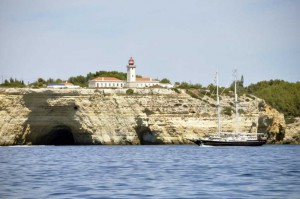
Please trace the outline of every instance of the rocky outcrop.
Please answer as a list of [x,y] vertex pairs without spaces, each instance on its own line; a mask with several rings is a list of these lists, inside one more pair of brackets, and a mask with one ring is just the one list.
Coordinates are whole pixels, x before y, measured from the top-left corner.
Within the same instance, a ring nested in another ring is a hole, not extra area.
[[262,100],[258,105],[259,110],[262,112],[259,118],[258,123],[258,132],[265,133],[267,134],[268,142],[269,143],[276,143],[280,142],[284,139],[285,135],[285,129],[286,127],[285,122],[284,115],[278,112],[277,110],[266,104],[264,100]]
[[296,117],[294,122],[287,125],[286,130],[285,137],[283,141],[283,143],[288,144],[300,144],[300,118],[298,117]]
[[[134,89],[134,94],[130,95],[126,94],[126,89],[0,89],[0,145],[33,144],[117,144],[190,144],[189,139],[206,136],[209,132],[216,132],[216,119],[215,100],[206,96],[200,99],[193,98],[183,90],[178,93],[169,89]],[[251,96],[241,96],[239,105],[240,114],[238,127],[239,131],[268,133],[270,142],[276,142],[283,139],[285,131],[285,125],[282,114],[263,103],[258,98]],[[232,131],[236,128],[234,115],[222,114],[222,131]],[[221,107],[233,107],[232,98],[223,95]]]

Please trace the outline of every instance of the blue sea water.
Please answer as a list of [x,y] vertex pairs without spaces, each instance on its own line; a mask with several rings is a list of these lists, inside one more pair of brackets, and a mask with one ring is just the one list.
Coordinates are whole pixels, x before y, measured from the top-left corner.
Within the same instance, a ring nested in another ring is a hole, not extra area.
[[0,147],[0,198],[139,198],[300,198],[300,146],[294,145],[268,145],[260,147],[199,147],[195,145],[181,146],[167,145],[169,146],[43,146],[21,147]]

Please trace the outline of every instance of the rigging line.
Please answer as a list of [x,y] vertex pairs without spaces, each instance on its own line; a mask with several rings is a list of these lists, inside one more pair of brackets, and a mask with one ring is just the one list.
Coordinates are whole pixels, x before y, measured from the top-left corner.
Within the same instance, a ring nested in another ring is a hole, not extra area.
[[[216,86],[215,86],[213,92],[210,93],[210,98],[212,98],[212,94],[216,92],[214,91],[216,91],[218,86]],[[214,77],[214,81],[215,85],[217,84],[217,74],[215,74]]]
[[229,80],[223,90],[221,94],[220,94],[221,96],[224,92],[229,86],[230,80]]
[[212,98],[212,94],[215,93],[216,89],[216,86],[213,91],[213,92],[210,93],[210,97]]
[[[203,96],[203,98],[206,96],[207,96],[207,93],[208,93],[208,89],[210,93],[210,88],[212,86],[212,84],[209,84],[206,90],[205,95]],[[203,100],[201,101],[199,109],[201,109],[202,104],[204,101]],[[205,105],[205,108],[206,108],[207,104]],[[216,77],[214,76],[214,80]],[[210,94],[210,95],[212,95]],[[214,91],[213,91],[214,92]],[[211,97],[211,96],[210,96]]]
[[[201,98],[204,98],[206,96],[211,85],[209,85],[208,88],[207,88],[205,93],[203,97]],[[201,101],[200,105],[202,105],[203,101]]]

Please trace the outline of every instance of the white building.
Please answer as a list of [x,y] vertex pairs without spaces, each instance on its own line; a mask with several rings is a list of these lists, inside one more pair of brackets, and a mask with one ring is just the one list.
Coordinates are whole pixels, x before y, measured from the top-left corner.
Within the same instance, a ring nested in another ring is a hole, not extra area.
[[126,82],[117,78],[113,77],[98,77],[89,81],[89,87],[112,87],[121,88],[125,86]]
[[113,77],[98,77],[89,81],[89,87],[106,87],[121,88],[125,87],[132,88],[138,88],[149,87],[157,85],[164,87],[170,87],[169,83],[168,85],[159,83],[159,81],[151,78],[137,78],[136,75],[136,66],[132,57],[129,60],[127,67],[127,80],[121,80],[117,78]]

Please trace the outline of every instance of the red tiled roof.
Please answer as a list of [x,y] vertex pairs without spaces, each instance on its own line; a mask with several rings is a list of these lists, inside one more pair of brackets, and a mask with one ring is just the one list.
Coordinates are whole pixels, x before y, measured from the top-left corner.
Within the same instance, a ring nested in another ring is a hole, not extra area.
[[136,81],[143,82],[148,82],[157,81],[157,80],[150,78],[136,78]]
[[[92,81],[123,81],[125,80],[121,80],[117,78],[113,77],[98,77],[91,80]],[[158,82],[158,80],[151,78],[136,78],[136,81],[139,82]]]
[[111,77],[98,77],[94,79],[91,80],[94,81],[124,81],[119,79],[118,78],[112,77]]

